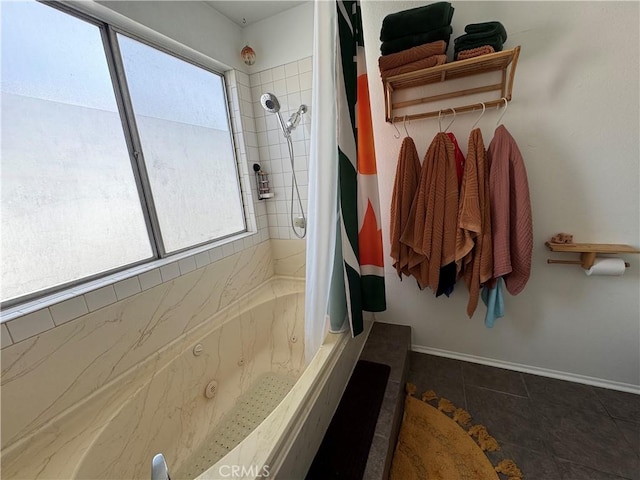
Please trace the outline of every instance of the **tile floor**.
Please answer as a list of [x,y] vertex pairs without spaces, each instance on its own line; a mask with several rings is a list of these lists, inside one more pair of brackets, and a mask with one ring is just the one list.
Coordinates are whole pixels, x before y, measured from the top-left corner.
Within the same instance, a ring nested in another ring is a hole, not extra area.
[[640,480],[640,396],[632,394],[599,388],[440,357],[411,352],[408,381],[417,385],[418,394],[431,388],[439,395],[468,410],[474,423],[484,424],[501,445],[501,451],[489,454],[494,464],[504,458],[512,458],[523,472],[525,480]]

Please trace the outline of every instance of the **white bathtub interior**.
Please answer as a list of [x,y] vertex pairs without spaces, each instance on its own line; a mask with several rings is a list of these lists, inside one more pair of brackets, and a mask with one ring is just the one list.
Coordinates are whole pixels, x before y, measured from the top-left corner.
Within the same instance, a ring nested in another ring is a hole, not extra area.
[[[148,476],[150,460],[156,453],[163,453],[176,478],[193,478],[233,448],[269,414],[264,401],[260,406],[260,398],[269,396],[274,408],[290,389],[304,368],[303,320],[304,316],[304,281],[300,279],[286,279],[274,277],[239,300],[222,319],[212,319],[207,330],[190,335],[192,341],[184,344],[183,350],[160,369],[126,401],[94,440],[74,474],[74,478],[144,478]],[[207,386],[213,381],[215,386],[210,399],[206,395]],[[192,351],[197,344],[203,352],[195,357]]]
[[258,378],[252,388],[238,399],[237,403],[208,434],[201,444],[172,476],[178,479],[192,479],[199,476],[224,457],[230,451],[238,445],[266,419],[269,414],[273,412],[291,389],[295,383],[295,379],[281,374],[267,373]]

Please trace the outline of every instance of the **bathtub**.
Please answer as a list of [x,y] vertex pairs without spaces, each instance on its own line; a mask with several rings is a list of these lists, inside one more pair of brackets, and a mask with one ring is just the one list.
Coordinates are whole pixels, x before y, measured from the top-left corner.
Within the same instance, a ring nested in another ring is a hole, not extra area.
[[349,334],[329,334],[309,365],[305,365],[304,338],[304,279],[273,276],[256,289],[222,310],[208,321],[188,332],[27,439],[3,453],[2,472],[7,478],[150,479],[151,460],[156,453],[164,453],[172,479],[277,478],[303,478],[311,462],[357,359],[366,335],[351,339]]

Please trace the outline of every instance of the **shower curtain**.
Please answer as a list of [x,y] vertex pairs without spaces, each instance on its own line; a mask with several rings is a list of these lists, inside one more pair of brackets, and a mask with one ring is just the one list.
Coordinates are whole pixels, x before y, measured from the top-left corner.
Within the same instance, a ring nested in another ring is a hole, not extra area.
[[330,286],[334,260],[337,219],[337,186],[338,176],[337,157],[336,104],[335,100],[336,80],[334,69],[336,37],[336,15],[334,2],[316,1],[314,5],[314,41],[311,119],[311,139],[310,150],[308,204],[308,226],[306,250],[305,336],[305,355],[307,364],[313,358],[323,341],[327,331],[330,316],[329,309]]
[[383,311],[386,307],[383,270],[383,257],[376,166],[359,3],[354,1],[317,1],[314,5],[314,37],[311,152],[309,171],[309,218],[306,261],[307,271],[305,315],[306,359],[310,360],[320,346],[327,330],[337,332],[349,328],[354,337],[363,331],[363,311]]
[[336,1],[337,5],[339,48],[336,63],[338,78],[338,143],[339,165],[339,197],[341,228],[338,240],[342,243],[343,269],[347,306],[347,315],[353,337],[363,332],[363,311],[376,312],[386,310],[382,239],[376,163],[362,27],[360,1]]

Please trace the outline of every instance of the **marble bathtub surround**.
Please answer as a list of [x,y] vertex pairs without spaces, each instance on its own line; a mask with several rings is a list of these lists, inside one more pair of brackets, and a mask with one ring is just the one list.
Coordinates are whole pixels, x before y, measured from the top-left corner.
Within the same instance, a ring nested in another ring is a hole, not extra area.
[[[3,453],[3,470],[8,477],[34,478],[139,478],[148,476],[148,460],[138,465],[139,458],[145,459],[153,449],[160,449],[177,467],[207,434],[207,425],[212,425],[235,403],[235,399],[250,386],[255,377],[267,371],[297,377],[304,367],[304,342],[291,341],[303,336],[304,281],[275,277],[248,293],[237,298],[207,322],[200,324],[171,344],[157,352],[38,430],[6,448]],[[219,382],[218,395],[212,400],[206,399],[203,393],[204,386],[213,378]],[[196,343],[202,343],[205,351],[196,358],[191,351]]]
[[274,266],[276,275],[283,275],[304,278],[306,274],[306,241],[298,239],[291,240],[271,239],[272,254],[274,261]]
[[185,333],[206,321],[245,294],[251,291],[274,274],[270,245],[265,242],[132,296],[6,348],[2,350],[2,450],[23,439],[71,407],[176,341]]

